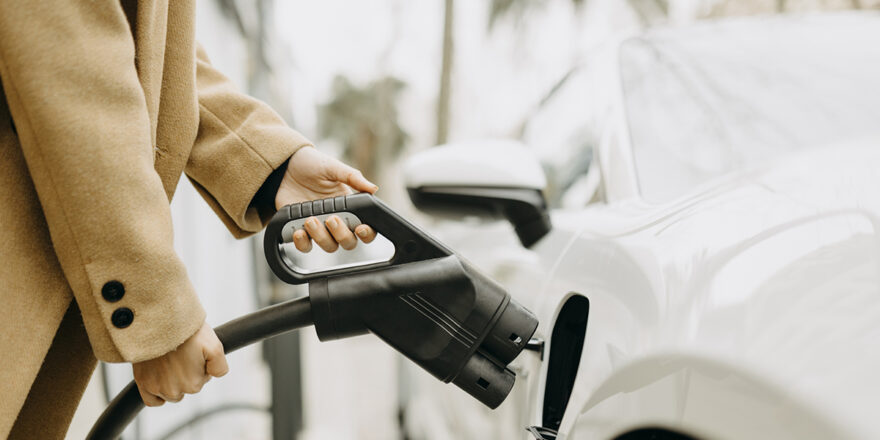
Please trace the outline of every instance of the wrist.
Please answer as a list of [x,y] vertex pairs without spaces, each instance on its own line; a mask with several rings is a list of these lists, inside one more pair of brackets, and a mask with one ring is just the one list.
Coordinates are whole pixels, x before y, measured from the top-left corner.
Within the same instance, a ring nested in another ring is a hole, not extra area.
[[275,214],[275,198],[283,179],[290,161],[296,153],[286,160],[276,169],[270,173],[253,198],[251,205],[256,208],[261,218],[268,218]]
[[291,156],[288,160],[288,162],[295,159],[298,155],[300,156],[307,155],[312,152],[317,151],[316,147],[310,144],[306,144],[297,149]]

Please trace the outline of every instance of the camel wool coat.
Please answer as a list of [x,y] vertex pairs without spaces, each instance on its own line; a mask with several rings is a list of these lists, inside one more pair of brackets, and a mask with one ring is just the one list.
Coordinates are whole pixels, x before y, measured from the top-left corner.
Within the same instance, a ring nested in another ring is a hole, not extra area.
[[3,0],[0,7],[0,209],[0,438],[63,438],[96,361],[133,362],[155,358],[176,348],[200,327],[206,316],[173,247],[169,202],[184,172],[236,238],[259,231],[273,212],[272,200],[254,201],[266,179],[308,141],[287,126],[268,106],[235,91],[227,79],[213,69],[194,41],[194,0]]

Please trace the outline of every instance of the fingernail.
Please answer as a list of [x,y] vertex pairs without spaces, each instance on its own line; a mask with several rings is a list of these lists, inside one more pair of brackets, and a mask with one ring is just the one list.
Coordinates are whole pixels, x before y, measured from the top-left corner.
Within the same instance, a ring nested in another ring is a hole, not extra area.
[[357,235],[361,237],[365,237],[368,235],[367,230],[362,228],[357,230]]
[[327,220],[327,224],[332,227],[336,227],[337,225],[337,221],[335,217],[331,217]]

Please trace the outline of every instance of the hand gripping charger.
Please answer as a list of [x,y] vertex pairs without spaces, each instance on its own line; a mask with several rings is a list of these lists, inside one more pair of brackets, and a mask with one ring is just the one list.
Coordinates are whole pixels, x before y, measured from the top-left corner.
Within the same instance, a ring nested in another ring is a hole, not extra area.
[[[272,218],[264,234],[264,251],[269,266],[280,279],[291,284],[309,283],[309,296],[270,306],[215,328],[226,353],[284,332],[314,324],[320,340],[325,341],[369,333],[374,334],[442,381],[454,384],[493,409],[502,403],[514,384],[515,374],[506,367],[523,349],[539,324],[534,315],[511,299],[504,289],[440,243],[401,217],[374,196],[362,193],[285,206]],[[304,219],[313,216],[322,218],[337,213],[352,227],[361,223],[368,224],[394,244],[396,252],[388,261],[312,272],[299,271],[285,254],[281,245],[290,241],[295,229],[302,226]],[[107,407],[90,432],[88,439],[116,439],[143,407],[136,384],[132,381]]]
[[[489,407],[494,409],[507,397],[516,376],[506,367],[523,349],[539,324],[534,315],[511,299],[505,290],[446,247],[404,219],[375,197],[362,193],[286,206],[267,225],[264,246],[267,262],[278,277],[287,283],[298,284],[308,282],[314,324],[319,338],[323,341],[358,335],[371,332],[442,381],[453,383]],[[279,245],[293,233],[284,227],[300,218],[346,212],[349,225],[367,223],[394,244],[395,252],[390,261],[307,274],[296,271],[285,257]]]

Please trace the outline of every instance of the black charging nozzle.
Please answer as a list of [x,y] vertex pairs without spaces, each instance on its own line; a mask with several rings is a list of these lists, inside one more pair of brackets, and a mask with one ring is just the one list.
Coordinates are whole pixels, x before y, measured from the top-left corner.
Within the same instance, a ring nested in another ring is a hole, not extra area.
[[[516,376],[507,366],[523,349],[539,324],[535,316],[510,298],[504,289],[436,240],[401,217],[375,197],[364,193],[286,206],[281,209],[266,227],[264,248],[269,266],[283,281],[293,284],[309,283],[311,311],[318,337],[322,342],[371,332],[442,381],[453,383],[491,408],[496,408],[508,396]],[[310,273],[298,271],[283,252],[283,238],[291,235],[284,227],[297,219],[343,212],[354,216],[354,221],[368,224],[394,244],[395,252],[391,259],[384,262]]]

